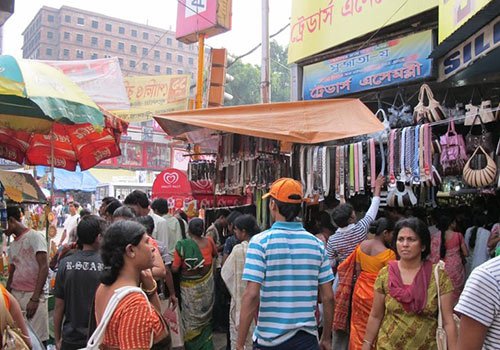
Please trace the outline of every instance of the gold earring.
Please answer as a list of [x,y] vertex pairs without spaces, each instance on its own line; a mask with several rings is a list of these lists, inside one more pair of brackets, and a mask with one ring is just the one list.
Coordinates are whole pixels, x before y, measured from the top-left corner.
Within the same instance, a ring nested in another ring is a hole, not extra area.
[[131,257],[134,258],[135,258],[135,253],[131,253]]

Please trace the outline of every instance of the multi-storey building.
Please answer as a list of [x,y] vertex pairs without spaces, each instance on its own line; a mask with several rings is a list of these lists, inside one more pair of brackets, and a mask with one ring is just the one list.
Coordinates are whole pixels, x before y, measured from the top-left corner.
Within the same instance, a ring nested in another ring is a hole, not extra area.
[[129,21],[115,18],[92,12],[64,6],[59,9],[43,6],[24,31],[23,58],[46,60],[81,60],[111,57],[118,57],[124,75],[192,74],[192,78],[196,75],[197,56],[198,51],[196,45],[187,45],[177,41],[175,37],[175,32]]

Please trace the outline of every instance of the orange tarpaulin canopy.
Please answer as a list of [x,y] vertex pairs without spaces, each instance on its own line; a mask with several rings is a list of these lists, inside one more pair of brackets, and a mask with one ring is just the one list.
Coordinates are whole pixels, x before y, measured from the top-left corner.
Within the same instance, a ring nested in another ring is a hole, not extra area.
[[324,142],[377,132],[383,130],[383,125],[371,111],[358,99],[332,99],[334,100],[305,101],[238,106],[230,107],[212,108],[169,113],[155,116],[155,119],[163,129],[171,136],[178,136],[188,132],[203,128],[294,143],[310,144]]

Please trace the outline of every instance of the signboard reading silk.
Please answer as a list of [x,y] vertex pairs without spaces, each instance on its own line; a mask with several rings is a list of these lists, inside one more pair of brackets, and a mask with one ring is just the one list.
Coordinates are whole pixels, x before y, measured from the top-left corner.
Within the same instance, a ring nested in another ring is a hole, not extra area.
[[500,46],[500,16],[499,16],[455,48],[438,61],[439,73],[439,81],[445,80],[466,68],[468,66],[491,51]]
[[290,26],[291,30],[290,42],[288,51],[289,63],[296,62],[302,59],[331,48],[374,31],[382,27],[388,26],[436,7],[438,0],[412,0],[408,1],[398,0],[293,0]]
[[429,30],[396,39],[366,48],[360,51],[356,51],[328,60],[304,67],[303,90],[303,99],[307,100],[329,98],[396,84],[401,84],[431,76],[432,60],[428,59],[432,49],[432,31]]

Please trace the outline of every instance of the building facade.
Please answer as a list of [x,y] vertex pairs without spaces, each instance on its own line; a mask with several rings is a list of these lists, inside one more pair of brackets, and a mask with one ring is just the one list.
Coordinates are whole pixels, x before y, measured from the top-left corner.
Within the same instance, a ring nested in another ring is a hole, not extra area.
[[22,49],[24,58],[44,60],[82,60],[112,57],[118,57],[124,75],[190,74],[195,77],[197,66],[197,46],[184,44],[176,40],[174,31],[167,30],[111,17],[96,13],[65,6],[58,9],[44,6],[39,11],[23,33],[24,40]]

